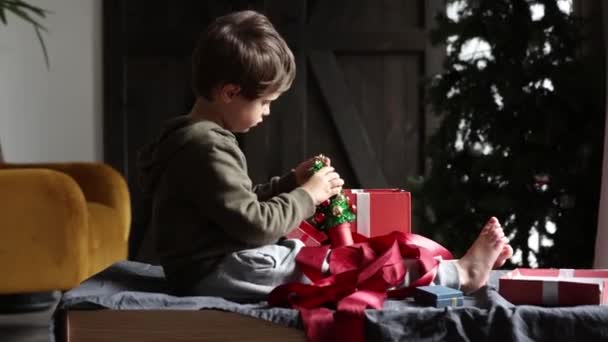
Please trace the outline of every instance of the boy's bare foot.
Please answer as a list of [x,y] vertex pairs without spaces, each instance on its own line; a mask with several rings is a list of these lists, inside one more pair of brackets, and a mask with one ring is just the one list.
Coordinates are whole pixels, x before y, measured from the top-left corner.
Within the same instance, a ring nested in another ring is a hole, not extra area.
[[501,226],[496,218],[492,217],[486,224],[476,240],[463,257],[455,263],[459,273],[461,284],[461,288],[465,294],[473,292],[486,284],[491,270],[495,267],[500,267],[506,260],[512,256],[513,250],[508,244]]
[[505,264],[506,260],[510,259],[513,255],[513,250],[511,246],[505,241],[505,245],[504,245],[502,250],[493,266],[494,269],[502,267]]

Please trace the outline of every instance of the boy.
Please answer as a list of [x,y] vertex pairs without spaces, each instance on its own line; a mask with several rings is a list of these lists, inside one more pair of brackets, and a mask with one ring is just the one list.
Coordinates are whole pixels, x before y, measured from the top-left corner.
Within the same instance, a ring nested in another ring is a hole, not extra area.
[[[232,132],[245,132],[261,122],[270,112],[270,104],[289,88],[295,76],[295,63],[291,51],[266,18],[252,11],[245,11],[218,18],[201,37],[193,55],[193,89],[197,99],[190,113],[169,122],[157,142],[147,147],[140,155],[140,170],[145,192],[152,196],[152,213],[150,231],[154,236],[156,250],[169,282],[176,292],[182,294],[202,293],[198,284],[202,278],[212,273],[227,255],[255,247],[273,244],[303,220],[313,215],[315,206],[339,192],[344,182],[331,167],[326,167],[311,177],[308,173],[312,160],[302,163],[284,177],[272,179],[269,184],[253,187],[248,176],[245,158]],[[286,258],[295,256],[297,246],[293,242],[268,247],[272,253],[283,253]],[[256,251],[251,256],[262,258],[257,263],[265,261],[262,252]],[[292,263],[285,272],[294,273]],[[242,252],[238,257],[242,259],[248,253]]]
[[[296,240],[277,241],[303,220],[313,215],[316,206],[339,192],[344,182],[331,166],[309,175],[312,159],[302,163],[285,176],[272,178],[269,184],[253,187],[248,176],[245,158],[232,132],[245,132],[260,123],[270,112],[270,104],[289,88],[295,76],[295,61],[290,50],[265,16],[252,11],[242,11],[217,18],[201,36],[193,55],[193,88],[196,100],[189,114],[169,121],[158,141],[141,152],[140,165],[144,188],[153,198],[150,230],[156,241],[156,249],[170,285],[178,295],[213,295],[241,301],[262,299],[276,286],[286,282],[307,280],[295,267],[295,256],[303,244]],[[464,279],[464,288],[470,281],[466,278],[473,274],[477,289],[486,281],[491,267],[498,259],[504,244],[504,235],[496,221],[485,229],[487,237],[472,250],[476,251],[468,264],[446,263],[439,277],[458,286],[459,279]],[[485,266],[470,266],[480,258]]]

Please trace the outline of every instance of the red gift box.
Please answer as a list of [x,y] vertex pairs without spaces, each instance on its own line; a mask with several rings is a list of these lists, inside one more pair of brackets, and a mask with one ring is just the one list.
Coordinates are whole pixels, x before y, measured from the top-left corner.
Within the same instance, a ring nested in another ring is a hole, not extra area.
[[290,239],[299,239],[303,242],[308,246],[319,246],[328,239],[328,236],[324,233],[320,231],[306,221],[302,221],[300,225],[291,231],[291,232],[285,236]]
[[608,304],[608,292],[606,288],[608,284],[608,270],[590,269],[535,269],[519,268],[505,274],[499,280],[499,293],[513,304],[522,304],[548,306],[564,306]]
[[356,221],[351,224],[352,230],[367,237],[372,237],[385,235],[393,231],[398,231],[406,233],[411,233],[411,194],[405,190],[399,189],[344,189],[345,194],[356,207]]
[[[411,232],[411,196],[409,192],[399,189],[344,189],[345,194],[356,207],[356,220],[351,223],[351,230],[367,237],[373,237],[387,234],[393,231],[400,231],[406,233]],[[329,238],[326,234],[318,230],[307,221],[303,221],[300,225],[285,236],[289,238],[302,240],[308,246],[318,246],[324,243]]]

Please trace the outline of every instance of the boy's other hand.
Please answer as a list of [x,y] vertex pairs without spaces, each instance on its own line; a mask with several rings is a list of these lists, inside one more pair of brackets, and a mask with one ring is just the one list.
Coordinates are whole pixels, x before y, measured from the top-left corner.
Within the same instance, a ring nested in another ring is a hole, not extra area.
[[[294,172],[297,185],[299,186],[303,185],[307,181],[308,181],[312,174],[310,170],[314,162],[316,157],[314,157],[302,162],[293,170]],[[325,162],[327,166],[331,166],[331,160],[327,157],[325,157]]]
[[320,204],[333,196],[338,194],[342,189],[344,182],[340,177],[338,173],[335,172],[333,167],[327,166],[321,169],[310,177],[301,187],[309,193],[314,202],[315,206]]

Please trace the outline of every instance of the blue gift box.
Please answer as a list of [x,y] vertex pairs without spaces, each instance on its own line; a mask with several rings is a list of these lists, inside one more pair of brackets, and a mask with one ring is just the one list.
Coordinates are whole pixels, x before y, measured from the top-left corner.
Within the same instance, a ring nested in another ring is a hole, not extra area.
[[463,306],[463,294],[461,291],[443,286],[435,285],[423,286],[416,288],[414,295],[415,302],[420,305],[441,308],[449,306]]

